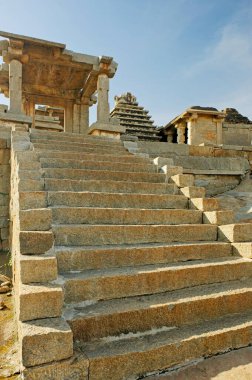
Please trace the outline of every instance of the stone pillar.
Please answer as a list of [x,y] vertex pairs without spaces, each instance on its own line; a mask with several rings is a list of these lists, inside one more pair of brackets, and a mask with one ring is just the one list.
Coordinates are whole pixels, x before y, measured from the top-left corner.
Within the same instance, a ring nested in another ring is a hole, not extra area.
[[220,119],[216,119],[216,142],[219,146],[220,145],[223,143],[222,130],[222,126],[223,118],[222,120]]
[[88,133],[89,123],[89,105],[87,104],[74,104],[73,107],[73,133],[87,134]]
[[177,143],[180,144],[185,144],[185,125],[180,125],[182,124],[178,125],[177,126]]
[[110,115],[109,103],[108,99],[109,83],[109,79],[107,75],[105,74],[101,74],[98,76],[97,87],[98,98],[97,111],[97,122],[100,123],[109,123]]
[[80,133],[80,104],[76,104],[76,102],[73,106],[73,133]]
[[195,141],[196,125],[198,115],[195,113],[189,118],[187,122],[188,134],[188,145],[195,145]]
[[172,143],[173,141],[173,132],[172,131],[168,131],[167,136],[167,141],[168,143]]
[[74,133],[73,132],[73,103],[71,102],[66,102],[64,110],[64,132]]
[[80,107],[80,134],[87,134],[89,130],[89,105],[87,104],[81,104]]
[[9,112],[18,114],[22,113],[22,63],[15,59],[10,62],[9,67],[9,93],[10,103]]

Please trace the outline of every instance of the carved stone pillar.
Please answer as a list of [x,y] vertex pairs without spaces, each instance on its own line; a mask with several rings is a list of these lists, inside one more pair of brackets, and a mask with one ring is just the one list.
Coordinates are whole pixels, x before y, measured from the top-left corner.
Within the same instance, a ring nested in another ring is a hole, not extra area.
[[177,124],[177,143],[180,144],[185,144],[185,125],[183,125],[179,124],[178,126]]
[[19,61],[14,59],[10,61],[9,68],[9,93],[10,103],[9,112],[18,114],[22,113],[22,63]]
[[108,99],[109,83],[109,79],[107,75],[105,74],[101,74],[98,76],[97,87],[98,98],[97,109],[97,122],[100,123],[109,123],[110,116],[109,103]]

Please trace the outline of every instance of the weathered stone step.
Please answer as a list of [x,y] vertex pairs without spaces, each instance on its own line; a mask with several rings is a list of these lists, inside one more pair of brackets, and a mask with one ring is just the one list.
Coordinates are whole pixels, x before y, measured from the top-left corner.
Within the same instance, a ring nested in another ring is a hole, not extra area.
[[[73,337],[72,332],[68,324],[61,318],[45,318],[26,322],[19,322],[19,339],[21,346],[22,364],[26,367],[30,367],[46,363],[65,359],[71,357],[73,354]],[[36,375],[31,377],[30,378],[40,379]]]
[[61,151],[66,151],[81,152],[86,153],[90,152],[92,153],[99,152],[99,154],[103,153],[108,154],[120,154],[127,155],[127,152],[124,147],[120,146],[115,149],[113,149],[109,146],[99,146],[92,144],[81,144],[82,146],[76,144],[76,147],[72,144],[61,144],[57,142],[53,143],[33,143],[33,146],[35,150],[40,150]]
[[70,159],[62,159],[56,158],[58,159],[46,158],[40,158],[41,168],[61,168],[82,169],[101,170],[105,170],[133,172],[144,172],[157,173],[157,168],[152,164],[141,164],[130,162],[132,163],[125,163],[121,162],[119,163],[111,161],[111,162],[96,161],[92,161],[88,160],[89,161]]
[[252,223],[238,223],[234,224],[229,224],[220,226],[218,232],[219,240],[225,241],[236,242],[250,242],[252,239]]
[[63,148],[67,146],[74,148],[78,148],[93,147],[97,149],[103,148],[114,149],[121,151],[126,153],[127,152],[122,143],[121,142],[118,144],[114,144],[109,141],[105,141],[101,142],[96,140],[88,140],[88,139],[81,141],[71,141],[71,139],[66,141],[58,139],[53,140],[43,139],[36,139],[32,138],[31,141],[34,144],[46,144],[50,146],[52,146],[57,145],[62,147]]
[[165,175],[160,173],[133,172],[116,171],[106,170],[93,170],[62,168],[43,168],[44,178],[55,178],[68,179],[91,180],[116,180],[120,181],[145,182],[149,182],[160,183],[165,182]]
[[164,243],[133,245],[94,246],[81,247],[71,246],[68,247],[64,246],[55,247],[59,272],[76,271],[81,271],[85,270],[111,268],[127,266],[136,266],[148,264],[154,264],[185,261],[211,259],[232,256],[232,248],[230,244],[218,242],[194,242],[190,243]]
[[106,138],[104,137],[97,137],[85,135],[85,136],[79,134],[69,133],[61,133],[50,131],[51,132],[46,131],[32,130],[30,134],[31,140],[45,140],[49,141],[53,140],[60,141],[68,143],[69,142],[75,142],[79,143],[92,142],[97,144],[98,145],[109,144],[115,146],[122,145],[122,142],[119,140]]
[[187,198],[182,195],[165,194],[141,194],[119,193],[109,193],[87,192],[54,191],[48,191],[48,206],[60,206],[83,207],[98,207],[131,208],[160,209],[162,208],[167,209],[180,209],[187,208],[188,202]]
[[194,324],[231,314],[248,312],[252,307],[252,279],[244,281],[232,281],[228,283],[205,285],[158,294],[118,299],[101,301],[94,304],[83,306],[80,304],[72,304],[65,308],[64,314],[64,318],[70,325],[74,335],[74,339],[85,341],[89,341],[108,336],[116,336],[124,333],[137,333],[156,328],[179,326],[186,324]]
[[87,245],[130,244],[142,243],[175,242],[198,241],[215,241],[217,238],[217,225],[211,225],[188,224],[184,225],[103,225],[82,225],[78,224],[66,225],[53,225],[53,229],[55,236],[55,244],[58,245],[74,246]]
[[45,190],[58,191],[62,191],[63,188],[65,192],[67,191],[84,192],[82,191],[95,192],[124,193],[147,194],[178,194],[178,187],[174,184],[160,183],[138,182],[115,181],[103,180],[77,180],[61,179],[45,178]]
[[131,163],[148,164],[151,162],[148,158],[127,154],[129,155],[121,154],[119,155],[111,153],[105,154],[99,154],[99,151],[96,153],[67,152],[42,150],[44,151],[39,151],[35,154],[40,158],[55,159],[61,159],[80,160],[93,162],[98,161],[109,162],[113,162],[120,163],[118,162],[127,163]]
[[252,276],[252,264],[251,260],[238,258],[230,259],[219,259],[204,261],[198,261],[181,263],[152,265],[147,265],[135,267],[118,268],[102,270],[68,273],[64,274],[65,281],[64,290],[66,303],[78,302],[90,300],[94,300],[111,299],[125,297],[159,293],[179,289],[188,288],[193,286],[231,281],[248,278]]
[[89,380],[117,380],[135,378],[139,378],[148,373],[162,370],[181,363],[202,357],[211,356],[218,353],[246,346],[250,344],[252,339],[252,312],[240,315],[235,314],[214,320],[192,325],[171,329],[150,330],[146,333],[138,334],[134,337],[117,339],[110,338],[95,342],[85,343],[79,347],[89,359]]
[[[52,209],[53,223],[58,224],[110,224],[129,225],[127,224],[136,225],[141,224],[145,225],[164,224],[162,225],[185,224],[202,224],[202,212],[197,210],[179,209],[148,209],[126,208],[118,208],[70,207],[57,207]],[[35,219],[33,223],[37,223]]]

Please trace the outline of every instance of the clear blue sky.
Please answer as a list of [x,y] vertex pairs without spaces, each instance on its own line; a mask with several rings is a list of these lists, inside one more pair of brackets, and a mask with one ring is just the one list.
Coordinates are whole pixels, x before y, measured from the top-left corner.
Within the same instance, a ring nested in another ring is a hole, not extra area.
[[[252,119],[252,0],[49,0],[0,0],[1,23],[0,30],[66,43],[68,49],[95,55],[112,55],[119,65],[116,75],[110,82],[110,105],[113,106],[113,96],[129,91],[136,96],[140,104],[146,107],[150,112],[157,125],[163,125],[190,105],[213,106],[218,108],[233,107]],[[0,102],[4,102],[1,96]]]

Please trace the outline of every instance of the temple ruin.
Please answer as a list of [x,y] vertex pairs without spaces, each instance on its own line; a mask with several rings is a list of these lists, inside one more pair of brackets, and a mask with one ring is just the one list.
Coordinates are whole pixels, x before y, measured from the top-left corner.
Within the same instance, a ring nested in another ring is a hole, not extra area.
[[[10,99],[10,106],[0,105],[0,251],[11,251],[13,275],[13,295],[17,335],[16,372],[21,379],[80,380],[112,380],[141,379],[182,368],[191,362],[252,345],[252,223],[250,198],[252,157],[251,122],[233,109],[219,110],[209,107],[191,107],[163,127],[156,128],[147,110],[139,105],[134,95],[127,93],[117,97],[114,109],[110,113],[109,100],[109,82],[116,72],[117,65],[112,57],[88,55],[67,50],[63,44],[0,31],[0,53],[3,59],[0,72],[0,91]],[[97,103],[97,120],[89,126],[89,107]]]

